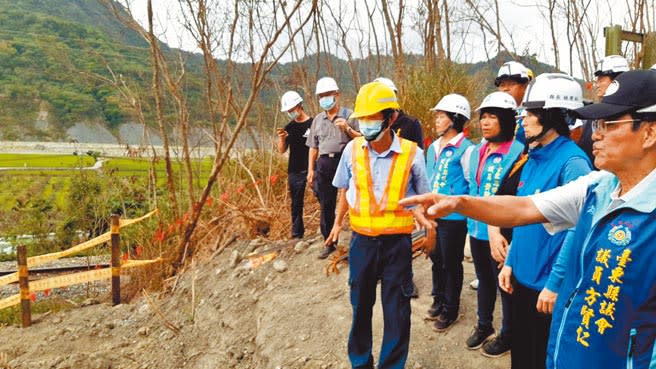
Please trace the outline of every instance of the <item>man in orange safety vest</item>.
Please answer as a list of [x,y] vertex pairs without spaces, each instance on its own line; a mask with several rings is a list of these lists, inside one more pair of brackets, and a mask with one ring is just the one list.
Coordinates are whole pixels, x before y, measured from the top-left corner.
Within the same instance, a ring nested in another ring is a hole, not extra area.
[[[400,108],[394,91],[383,83],[372,82],[362,86],[356,99],[355,110],[350,118],[359,120],[359,127],[362,137],[357,137],[347,144],[341,158],[332,184],[338,188],[338,200],[336,220],[326,243],[337,242],[347,210],[353,231],[348,258],[350,271],[349,283],[353,317],[348,346],[348,354],[353,368],[373,368],[372,343],[372,310],[375,300],[377,281],[381,280],[381,297],[384,315],[384,334],[378,364],[379,368],[403,368],[407,359],[410,333],[410,299],[412,292],[412,247],[411,236],[414,226],[412,212],[398,205],[399,199],[410,195],[430,192],[424,160],[423,150],[415,143],[395,136],[390,128],[399,115]],[[425,242],[426,247],[432,246],[433,242]]]

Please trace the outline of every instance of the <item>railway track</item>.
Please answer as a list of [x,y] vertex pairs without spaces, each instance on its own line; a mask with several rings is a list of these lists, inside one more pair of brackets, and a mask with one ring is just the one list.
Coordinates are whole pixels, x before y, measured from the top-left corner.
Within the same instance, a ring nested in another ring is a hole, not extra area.
[[[71,272],[98,269],[108,268],[110,266],[107,262],[94,265],[83,265],[67,266],[47,268],[29,269],[29,275],[59,274]],[[0,276],[11,274],[16,272],[16,270],[11,270],[7,271],[0,271]]]

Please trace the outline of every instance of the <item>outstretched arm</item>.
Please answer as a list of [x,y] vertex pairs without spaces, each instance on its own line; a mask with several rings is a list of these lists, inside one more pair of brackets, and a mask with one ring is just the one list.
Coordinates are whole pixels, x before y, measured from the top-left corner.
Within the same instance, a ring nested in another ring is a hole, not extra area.
[[[547,220],[529,197],[504,196],[474,197],[465,195],[459,196],[446,196],[432,193],[428,193],[403,199],[398,203],[403,206],[421,205],[428,210],[422,215],[429,218],[439,218],[455,212],[491,225],[507,228],[521,225],[547,222]],[[426,223],[420,219],[420,223]]]

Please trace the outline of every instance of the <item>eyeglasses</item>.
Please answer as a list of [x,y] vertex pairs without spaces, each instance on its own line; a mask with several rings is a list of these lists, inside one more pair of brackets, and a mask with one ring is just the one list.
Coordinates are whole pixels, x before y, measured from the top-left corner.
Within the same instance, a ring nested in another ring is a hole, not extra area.
[[640,122],[640,119],[630,119],[622,120],[608,121],[601,119],[597,119],[599,120],[593,120],[592,123],[592,131],[598,133],[602,134],[606,132],[607,131],[607,127],[609,124],[613,124],[630,123]]

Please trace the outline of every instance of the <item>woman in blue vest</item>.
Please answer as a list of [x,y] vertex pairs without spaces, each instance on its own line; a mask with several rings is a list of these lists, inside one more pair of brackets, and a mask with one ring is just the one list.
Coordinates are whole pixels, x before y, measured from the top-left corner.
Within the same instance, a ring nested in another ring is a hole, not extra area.
[[[427,149],[427,169],[432,192],[451,195],[458,195],[470,193],[466,175],[473,144],[463,134],[464,125],[470,119],[471,109],[466,97],[456,94],[450,94],[445,96],[431,109],[434,113],[437,138]],[[460,295],[462,290],[464,249],[467,230],[466,217],[456,213],[437,220],[438,232],[435,247],[430,255],[432,261],[433,303],[425,318],[434,322],[433,329],[439,332],[447,331],[458,319]]]
[[[516,106],[514,98],[505,92],[494,92],[485,98],[477,110],[480,114],[480,124],[484,141],[476,145],[470,157],[469,172],[469,195],[485,197],[494,195],[498,189],[502,180],[525,148],[521,143],[514,141]],[[488,241],[487,224],[468,218],[467,225],[470,236],[470,247],[479,284],[477,291],[477,306],[478,320],[477,325],[466,342],[466,348],[473,350],[483,347],[482,354],[489,357],[501,356],[510,349],[511,326],[509,320],[510,296],[502,291],[503,318],[500,334],[494,337],[493,314],[498,285],[498,263],[492,258]]]
[[[511,323],[514,328],[511,343],[511,367],[515,369],[543,369],[546,365],[546,351],[553,306],[563,273],[552,273],[561,248],[566,252],[564,244],[568,232],[561,232],[550,236],[540,223],[512,228],[512,242],[499,278],[501,288],[512,294]],[[569,137],[568,114],[569,110],[582,107],[582,92],[579,83],[566,74],[548,73],[538,76],[530,86],[522,104],[526,110],[523,125],[529,150],[528,159],[521,170],[516,196],[527,196],[558,187],[590,172],[591,165],[586,155]],[[510,285],[511,276],[516,280]],[[490,234],[496,231],[491,227]],[[496,246],[491,242],[492,249]]]

